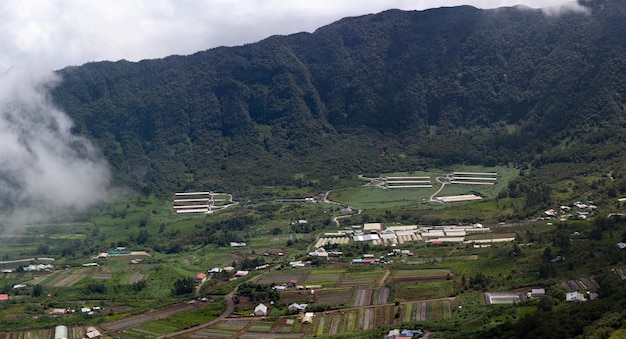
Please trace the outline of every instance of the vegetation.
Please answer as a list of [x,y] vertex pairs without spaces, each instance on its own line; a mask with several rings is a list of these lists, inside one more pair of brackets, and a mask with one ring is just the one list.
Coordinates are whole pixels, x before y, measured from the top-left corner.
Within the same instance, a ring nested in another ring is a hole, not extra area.
[[[51,98],[75,120],[75,130],[96,142],[114,169],[116,184],[132,188],[135,193],[84,211],[60,213],[45,223],[25,225],[17,232],[4,224],[12,202],[2,201],[0,267],[14,269],[0,275],[0,293],[10,293],[12,300],[0,303],[0,329],[33,331],[19,337],[51,336],[41,328],[64,325],[110,324],[175,306],[185,310],[120,330],[124,337],[154,337],[217,319],[227,306],[222,297],[234,296],[237,313],[247,318],[222,320],[203,335],[235,336],[245,326],[255,333],[303,333],[310,337],[376,337],[393,327],[429,328],[439,338],[618,337],[626,331],[624,280],[626,254],[614,245],[626,239],[626,221],[619,197],[626,195],[626,168],[621,150],[626,146],[625,25],[626,7],[622,1],[580,1],[589,14],[570,12],[548,17],[538,10],[447,8],[417,12],[391,11],[337,22],[313,32],[269,38],[258,43],[136,63],[126,61],[91,63],[58,71],[63,80],[54,90]],[[367,222],[432,225],[484,223],[496,234],[513,233],[516,241],[478,249],[469,244],[406,243],[415,256],[399,256],[384,265],[350,266],[350,260],[366,254],[388,258],[390,249],[365,243],[332,244],[325,249],[344,253],[327,261],[311,257],[312,268],[291,268],[289,261],[305,259],[320,234]],[[427,202],[439,186],[435,179],[456,170],[499,172],[497,185],[473,188],[447,185],[444,194],[480,194],[482,201],[443,205]],[[240,204],[210,215],[176,215],[171,208],[172,191],[205,190],[232,192]],[[433,190],[363,188],[358,176],[377,177],[393,173],[406,176],[429,175],[433,180]],[[543,286],[547,295],[512,305],[486,305],[483,292],[523,291]],[[600,299],[577,304],[563,301],[570,281],[580,281],[594,289]],[[591,213],[546,220],[544,210],[577,202],[597,205]],[[285,308],[292,302],[311,304],[309,310],[322,312],[311,324],[300,324]],[[200,272],[228,266],[251,273],[239,279],[224,269],[199,287],[191,278]],[[277,292],[272,288],[293,279],[322,289]],[[247,316],[259,301],[270,305],[270,319],[260,321]],[[276,202],[285,199],[326,196],[334,203]],[[101,258],[100,254],[121,246],[140,253]],[[104,308],[91,314],[78,312],[57,316],[50,312],[86,308]],[[28,264],[53,262],[50,271],[28,271]],[[352,216],[341,215],[346,206],[356,208]],[[229,247],[231,241],[246,242],[246,247]]]

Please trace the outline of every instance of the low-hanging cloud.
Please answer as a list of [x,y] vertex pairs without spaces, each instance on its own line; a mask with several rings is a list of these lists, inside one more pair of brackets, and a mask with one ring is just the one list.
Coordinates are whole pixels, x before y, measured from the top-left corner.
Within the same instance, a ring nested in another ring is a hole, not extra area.
[[72,133],[73,123],[65,113],[52,105],[49,96],[49,91],[58,80],[53,72],[27,70],[12,68],[0,75],[0,197],[3,207],[12,210],[13,220],[18,216],[38,216],[49,215],[55,211],[81,209],[109,198],[111,177],[109,166],[100,153],[86,138]]

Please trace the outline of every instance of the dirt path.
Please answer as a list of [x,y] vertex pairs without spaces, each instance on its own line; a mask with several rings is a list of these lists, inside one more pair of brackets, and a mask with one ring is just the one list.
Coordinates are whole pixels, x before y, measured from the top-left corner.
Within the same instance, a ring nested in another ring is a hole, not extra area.
[[391,272],[389,268],[386,267],[384,268],[385,272],[383,276],[378,283],[378,287],[384,287],[386,279],[390,276]]

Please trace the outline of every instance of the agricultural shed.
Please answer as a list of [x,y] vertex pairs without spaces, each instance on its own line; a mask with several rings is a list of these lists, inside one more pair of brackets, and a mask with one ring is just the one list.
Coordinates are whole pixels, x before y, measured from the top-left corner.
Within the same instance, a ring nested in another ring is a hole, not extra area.
[[67,327],[63,325],[60,325],[55,327],[54,338],[57,339],[67,339],[68,337],[68,331]]
[[353,241],[357,242],[370,241],[379,241],[380,239],[378,235],[376,234],[368,234],[364,235],[356,235],[353,237]]
[[241,270],[239,272],[238,270],[235,274],[236,277],[240,277],[245,276],[249,274],[249,271]]
[[306,312],[303,317],[302,319],[302,323],[312,323],[315,316],[316,315],[312,312]]

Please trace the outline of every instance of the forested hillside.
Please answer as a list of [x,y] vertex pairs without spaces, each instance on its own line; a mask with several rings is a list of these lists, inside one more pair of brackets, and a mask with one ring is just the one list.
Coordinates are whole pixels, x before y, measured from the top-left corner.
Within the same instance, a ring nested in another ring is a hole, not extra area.
[[99,62],[59,70],[63,80],[53,93],[55,102],[70,114],[76,124],[76,131],[94,139],[115,169],[117,178],[137,188],[159,193],[196,188],[244,192],[257,185],[311,185],[320,189],[343,184],[360,173],[407,170],[455,164],[511,164],[525,168],[561,163],[596,164],[598,169],[620,170],[626,138],[626,2],[608,1],[584,1],[587,12],[565,11],[556,16],[526,8],[476,9],[468,6],[407,12],[392,10],[378,14],[344,19],[309,33],[270,37],[257,43],[237,47],[212,49],[187,56],[172,56],[159,60]]

